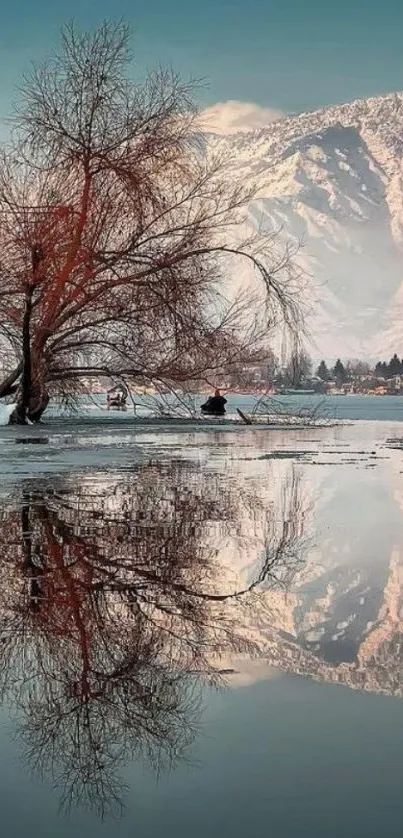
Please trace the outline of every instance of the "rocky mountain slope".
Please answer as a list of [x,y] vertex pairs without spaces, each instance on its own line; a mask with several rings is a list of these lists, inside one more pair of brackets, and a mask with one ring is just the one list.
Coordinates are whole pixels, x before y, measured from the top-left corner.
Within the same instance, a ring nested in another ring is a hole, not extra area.
[[403,351],[401,332],[403,306],[403,94],[393,94],[293,116],[286,116],[262,129],[225,136],[210,135],[209,140],[212,150],[225,156],[237,176],[254,179],[260,189],[249,209],[250,223],[267,229],[282,229],[282,234],[304,243],[298,257],[309,277],[312,314],[310,325],[314,354],[331,358],[338,356],[375,357]]

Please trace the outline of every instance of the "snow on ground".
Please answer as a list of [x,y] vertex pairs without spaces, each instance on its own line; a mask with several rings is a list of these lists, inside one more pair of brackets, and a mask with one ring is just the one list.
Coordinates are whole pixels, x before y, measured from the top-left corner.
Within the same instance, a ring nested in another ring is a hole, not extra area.
[[16,406],[15,404],[7,405],[3,404],[2,405],[0,401],[0,426],[7,426],[9,422],[9,418]]

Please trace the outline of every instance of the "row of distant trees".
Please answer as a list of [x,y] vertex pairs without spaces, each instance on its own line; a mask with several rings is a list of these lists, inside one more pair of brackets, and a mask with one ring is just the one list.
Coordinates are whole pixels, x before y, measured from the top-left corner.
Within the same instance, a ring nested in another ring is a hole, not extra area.
[[361,362],[348,362],[345,366],[339,358],[333,367],[328,367],[324,360],[321,361],[315,373],[312,360],[308,353],[304,351],[296,351],[291,356],[285,368],[278,370],[275,379],[277,383],[298,388],[302,386],[313,377],[314,374],[324,382],[332,380],[343,383],[355,376],[369,372],[369,365]]
[[295,351],[291,356],[286,366],[281,369],[278,359],[273,355],[267,362],[267,374],[269,379],[283,385],[297,388],[303,386],[315,375],[324,382],[334,381],[341,385],[363,376],[371,375],[387,379],[397,375],[403,375],[403,359],[394,354],[389,362],[379,361],[374,365],[360,360],[349,360],[344,362],[339,358],[333,366],[328,366],[323,359],[315,371],[311,357],[306,351]]
[[395,353],[388,363],[382,361],[378,361],[374,369],[375,374],[382,377],[386,378],[390,378],[394,376],[403,374],[403,358],[400,360],[396,353]]
[[333,368],[327,366],[323,359],[315,373],[312,358],[305,350],[298,349],[292,353],[286,365],[282,366],[279,360],[273,353],[269,351],[265,360],[265,373],[269,381],[285,386],[298,388],[302,386],[315,375],[325,382],[335,380],[344,382],[354,375],[369,373],[369,366],[360,362],[349,362],[345,367],[339,358]]
[[[364,376],[373,376],[387,379],[399,375],[403,375],[403,359],[394,354],[389,362],[379,361],[374,365],[364,361],[351,359],[344,362],[339,358],[334,365],[328,365],[323,359],[315,370],[311,356],[304,350],[299,349],[293,352],[285,366],[281,365],[279,358],[270,350],[266,354],[265,360],[261,367],[261,371],[264,376],[265,380],[288,387],[298,388],[306,386],[314,376],[324,382],[334,381],[341,385]],[[234,383],[248,385],[250,381],[248,368],[245,368],[245,381],[241,381],[240,375],[234,376]]]
[[379,361],[373,366],[368,363],[363,361],[348,361],[345,365],[339,358],[333,368],[328,366],[324,360],[321,361],[315,374],[324,381],[334,380],[343,383],[358,377],[372,374],[377,377],[388,378],[403,374],[403,357],[401,360],[395,353],[389,362]]
[[322,381],[326,382],[331,380],[343,383],[347,381],[352,375],[351,366],[350,368],[344,365],[342,361],[339,358],[333,368],[329,368],[324,360],[321,361],[317,370],[316,374]]

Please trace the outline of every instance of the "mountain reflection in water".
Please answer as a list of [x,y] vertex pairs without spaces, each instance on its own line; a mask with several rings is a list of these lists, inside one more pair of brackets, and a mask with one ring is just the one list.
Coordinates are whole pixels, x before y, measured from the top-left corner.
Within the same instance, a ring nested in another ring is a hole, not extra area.
[[[160,771],[189,756],[189,750],[198,727],[203,684],[219,684],[230,655],[259,653],[259,592],[287,586],[303,559],[304,512],[299,481],[293,468],[283,490],[281,514],[257,494],[253,481],[203,470],[195,463],[151,463],[123,476],[82,478],[79,486],[72,478],[54,480],[48,484],[26,483],[6,500],[1,513],[0,688],[2,700],[15,711],[17,732],[28,765],[44,776],[51,776],[61,796],[61,809],[86,804],[103,816],[118,814],[125,800],[120,770],[131,760],[143,760]],[[237,558],[252,547],[250,567],[237,566]]]

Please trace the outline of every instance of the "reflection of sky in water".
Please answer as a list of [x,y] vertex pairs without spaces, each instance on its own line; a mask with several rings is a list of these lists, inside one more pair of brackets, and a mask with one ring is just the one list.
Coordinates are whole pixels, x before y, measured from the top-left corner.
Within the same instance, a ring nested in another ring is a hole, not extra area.
[[[291,432],[247,430],[212,433],[156,432],[98,434],[94,426],[77,443],[69,436],[50,438],[50,453],[12,445],[9,431],[5,464],[15,499],[22,486],[19,475],[47,474],[48,501],[38,498],[31,531],[45,533],[56,563],[70,515],[58,512],[72,491],[90,489],[99,507],[101,495],[110,519],[119,512],[123,497],[112,486],[120,480],[134,499],[135,530],[114,528],[114,549],[131,561],[135,555],[142,590],[181,610],[186,606],[187,621],[202,613],[198,642],[205,643],[206,657],[195,658],[199,667],[208,665],[212,619],[233,619],[244,649],[223,643],[221,662],[232,690],[218,693],[203,691],[207,709],[200,723],[203,734],[192,744],[190,766],[180,765],[156,787],[154,769],[129,758],[122,771],[132,789],[123,821],[106,827],[107,836],[201,835],[266,836],[269,823],[274,837],[301,835],[319,836],[399,834],[394,818],[403,770],[403,704],[368,693],[400,694],[403,687],[403,555],[400,547],[403,497],[401,486],[402,453],[385,448],[386,438],[401,435],[400,427],[386,424]],[[84,834],[90,838],[103,830],[92,816],[75,811],[70,826],[56,817],[57,803],[50,776],[26,778],[15,747],[3,730],[0,763],[0,800],[5,833],[18,837]],[[273,555],[285,532],[287,552],[277,583],[266,579],[250,592],[250,598],[201,610],[190,590],[214,593],[252,584],[259,575],[263,559]],[[152,634],[135,657],[153,677],[156,690],[166,688],[166,673],[157,669],[169,659],[177,671],[194,663],[193,657],[182,658],[177,647]],[[73,634],[65,648],[49,647],[50,674],[53,653],[59,668],[49,707],[78,695]],[[89,529],[83,511],[69,547],[69,566],[82,593],[88,583],[82,567],[82,542],[104,524],[95,517]],[[132,617],[128,621],[124,598],[105,635],[110,648],[131,636]],[[27,609],[27,585],[17,576],[10,594],[3,583],[3,605],[16,617],[20,593]],[[98,700],[103,691],[102,654],[83,687],[85,699]],[[58,608],[46,612],[48,623],[63,618],[68,625],[68,604],[62,596]],[[64,577],[50,565],[42,576],[48,586],[54,574],[60,596]],[[104,711],[116,682],[107,672]],[[40,690],[35,696],[31,721],[40,719]],[[25,550],[39,547],[25,531]],[[97,557],[110,568],[111,550]],[[22,525],[17,509],[11,536]],[[185,623],[174,623],[182,639],[186,634]],[[11,557],[3,529],[3,555]],[[17,718],[27,712],[21,695]],[[10,648],[15,655],[17,637],[11,636]],[[171,458],[183,462],[170,472]],[[253,646],[254,660],[247,653],[245,642]],[[345,691],[335,688],[337,682],[353,688]],[[151,464],[162,459],[166,465],[161,469]],[[151,587],[148,574],[158,570]],[[30,478],[29,491],[40,484]],[[145,559],[153,549],[152,567]],[[174,576],[166,571],[177,562]],[[172,498],[178,504],[171,518]],[[16,701],[11,688],[7,701]]]
[[320,495],[317,499],[317,511],[315,515],[315,528],[320,540],[320,550],[324,562],[350,563],[358,565],[369,563],[388,561],[392,549],[401,534],[403,512],[398,506],[393,495],[393,485],[384,470],[378,468],[370,471],[355,467],[337,470],[325,466],[321,471]]
[[127,766],[123,777],[131,789],[123,821],[100,824],[95,816],[82,811],[74,811],[67,820],[57,816],[57,801],[50,781],[41,781],[26,772],[10,743],[1,719],[0,794],[3,834],[15,838],[45,838],[83,836],[87,838],[131,838],[135,835],[157,838],[222,837],[285,838],[308,835],[312,838],[352,838],[357,836],[401,838],[401,780],[403,769],[403,705],[383,697],[361,694],[292,677],[281,678],[210,696],[201,731],[192,753],[190,762],[156,781],[154,774],[135,765]]

